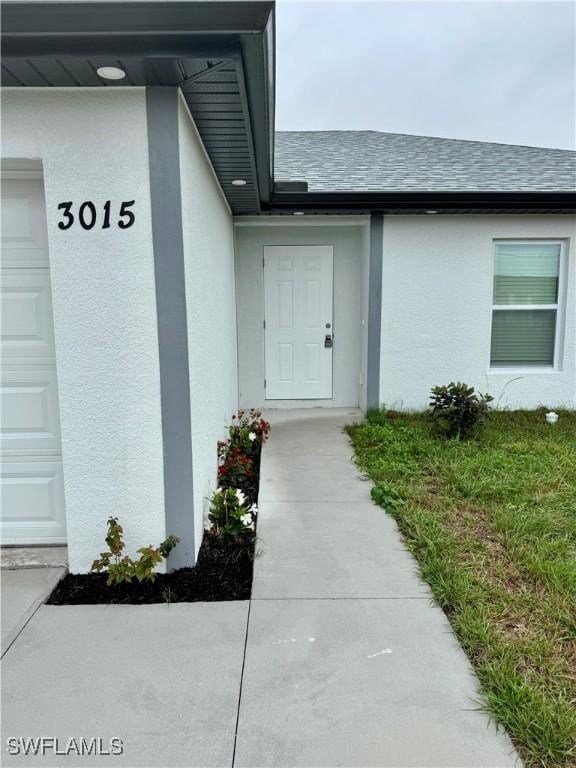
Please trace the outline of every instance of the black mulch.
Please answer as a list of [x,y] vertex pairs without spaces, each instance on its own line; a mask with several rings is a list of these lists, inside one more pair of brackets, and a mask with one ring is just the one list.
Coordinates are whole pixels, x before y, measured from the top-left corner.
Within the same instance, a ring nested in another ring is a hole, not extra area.
[[[251,592],[256,535],[252,533],[225,545],[209,532],[205,532],[196,567],[179,569],[166,574],[158,573],[154,581],[124,583],[119,585],[107,586],[107,574],[68,574],[56,586],[47,602],[52,605],[97,604],[140,604],[245,600],[250,598]],[[250,481],[250,486],[242,488],[251,503],[257,503],[258,477]],[[258,449],[256,465],[259,469],[260,453]]]

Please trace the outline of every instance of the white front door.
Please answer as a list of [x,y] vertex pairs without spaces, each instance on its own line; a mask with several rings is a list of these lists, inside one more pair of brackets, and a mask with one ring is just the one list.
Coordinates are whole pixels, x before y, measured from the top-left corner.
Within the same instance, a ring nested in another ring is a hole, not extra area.
[[333,279],[333,246],[264,246],[265,322],[265,399],[332,399]]
[[45,208],[42,181],[38,179],[2,178],[1,281],[1,355],[2,361],[1,396],[1,485],[0,540],[2,544],[44,544],[65,542],[66,532],[60,428]]

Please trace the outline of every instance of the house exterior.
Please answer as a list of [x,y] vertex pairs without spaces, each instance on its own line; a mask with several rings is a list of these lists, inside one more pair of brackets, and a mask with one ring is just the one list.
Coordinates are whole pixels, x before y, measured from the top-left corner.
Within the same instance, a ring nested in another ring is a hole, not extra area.
[[431,386],[459,379],[494,395],[498,407],[576,406],[576,152],[366,132],[274,133],[274,2],[200,2],[42,2],[5,0],[3,5],[2,182],[2,422],[2,544],[68,544],[71,572],[85,572],[100,549],[108,516],[121,518],[131,550],[175,533],[182,540],[169,559],[172,568],[193,564],[201,542],[207,498],[216,485],[216,446],[237,407],[426,407]]

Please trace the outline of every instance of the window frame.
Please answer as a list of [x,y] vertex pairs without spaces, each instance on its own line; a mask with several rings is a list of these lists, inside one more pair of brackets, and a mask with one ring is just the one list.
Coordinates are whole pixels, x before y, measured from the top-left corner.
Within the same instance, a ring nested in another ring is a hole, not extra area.
[[[567,243],[565,239],[559,238],[494,238],[492,242],[492,265],[489,356],[488,370],[489,374],[520,374],[529,372],[540,373],[552,373],[561,371],[564,348],[564,321],[566,305],[565,295],[566,285],[567,257]],[[531,245],[529,244],[550,245],[560,245],[557,303],[551,304],[494,304],[494,281],[496,273],[496,258],[498,245]],[[554,359],[552,365],[525,365],[519,364],[504,366],[496,366],[492,364],[492,331],[495,311],[508,311],[511,310],[556,310],[556,320],[554,334]]]

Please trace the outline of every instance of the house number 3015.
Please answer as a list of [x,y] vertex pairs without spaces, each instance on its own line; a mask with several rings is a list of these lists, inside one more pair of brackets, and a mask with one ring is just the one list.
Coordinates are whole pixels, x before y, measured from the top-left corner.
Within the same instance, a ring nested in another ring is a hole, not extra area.
[[84,230],[90,230],[97,226],[102,229],[106,229],[116,226],[122,229],[129,229],[135,222],[135,214],[131,207],[135,205],[135,200],[121,202],[117,216],[113,213],[111,201],[107,200],[104,204],[101,212],[92,201],[83,202],[76,209],[72,201],[63,202],[58,205],[58,210],[62,212],[62,220],[58,222],[58,229],[63,230],[68,230],[77,222]]

